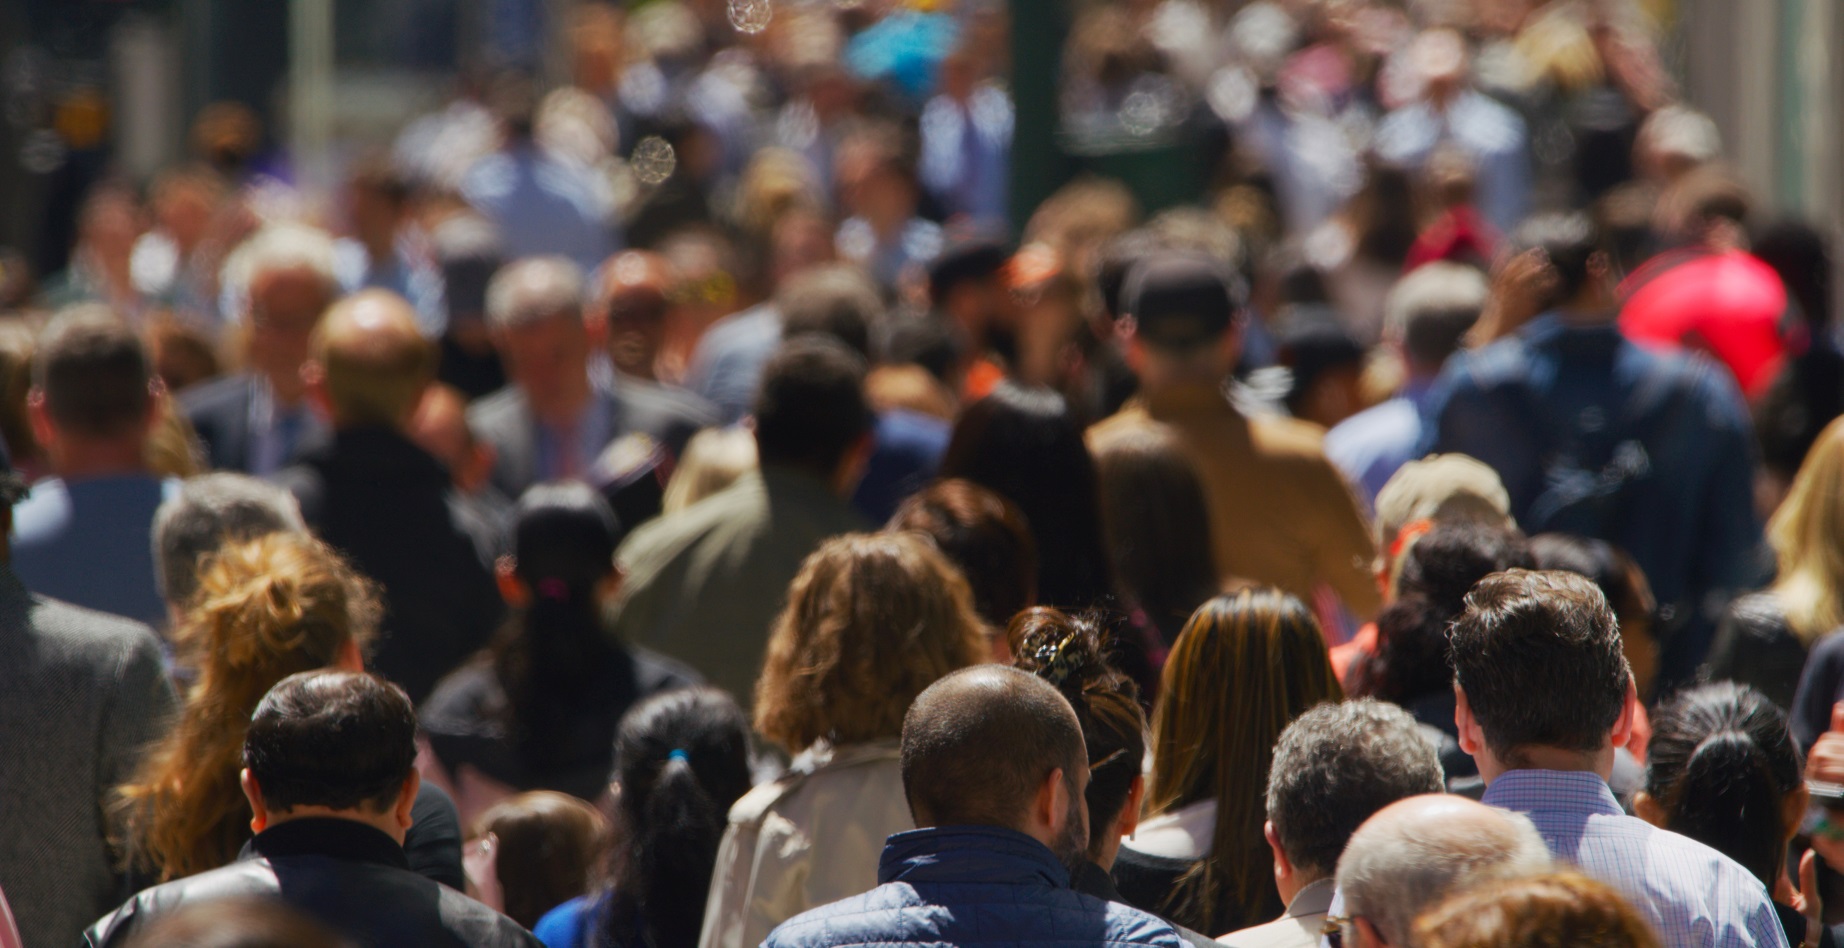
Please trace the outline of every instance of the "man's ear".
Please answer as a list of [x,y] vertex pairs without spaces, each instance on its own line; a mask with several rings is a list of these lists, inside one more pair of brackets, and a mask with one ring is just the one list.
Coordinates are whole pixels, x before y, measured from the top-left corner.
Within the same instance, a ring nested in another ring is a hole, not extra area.
[[1130,784],[1127,797],[1120,814],[1116,820],[1116,828],[1118,835],[1124,838],[1132,835],[1140,822],[1146,787],[1146,779],[1144,774],[1137,774]]
[[1611,735],[1611,745],[1616,748],[1626,746],[1632,738],[1639,707],[1635,683],[1629,673],[1625,691],[1621,713],[1613,727]]
[[1263,828],[1264,837],[1272,853],[1273,859],[1274,875],[1278,883],[1291,877],[1294,873],[1294,869],[1282,846],[1272,821],[1266,821]]
[[495,577],[498,590],[504,602],[514,609],[524,608],[530,604],[531,592],[529,586],[516,575],[516,559],[510,555],[502,555],[495,560]]
[[324,367],[317,361],[311,359],[300,367],[300,376],[307,393],[309,402],[319,415],[330,420],[333,416],[332,403],[326,387],[326,375]]
[[270,816],[264,800],[260,786],[248,768],[242,768],[239,774],[239,782],[242,790],[251,807],[252,815],[250,826],[253,833],[260,833],[269,825]]
[[1067,816],[1069,802],[1064,770],[1057,767],[1042,781],[1034,797],[1030,816],[1033,824],[1053,838],[1061,832]]
[[1476,757],[1484,745],[1483,734],[1470,708],[1470,704],[1463,688],[1457,682],[1454,686],[1456,697],[1455,720],[1458,744],[1463,752]]
[[413,825],[413,809],[420,788],[421,776],[413,767],[393,808],[393,816],[399,827],[406,831]]

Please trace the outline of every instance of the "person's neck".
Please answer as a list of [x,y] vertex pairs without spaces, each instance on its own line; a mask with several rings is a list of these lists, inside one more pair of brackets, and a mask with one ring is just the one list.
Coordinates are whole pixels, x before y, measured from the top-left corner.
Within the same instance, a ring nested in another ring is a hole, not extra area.
[[1617,320],[1620,307],[1618,301],[1611,292],[1591,288],[1555,307],[1553,311],[1564,324],[1573,327],[1598,327],[1612,324]]
[[397,822],[392,811],[376,813],[363,808],[355,809],[334,809],[329,807],[304,805],[295,807],[282,814],[271,813],[264,831],[304,819],[336,819],[371,827],[391,837],[400,847],[404,844],[405,828]]
[[63,480],[72,481],[146,473],[145,442],[139,437],[131,439],[86,440],[65,439],[54,449],[53,470]]
[[567,384],[568,388],[542,405],[533,404],[533,415],[541,424],[554,427],[567,427],[575,424],[581,418],[594,393],[585,369],[580,379],[572,378]]
[[303,404],[307,396],[306,384],[301,380],[300,368],[296,367],[293,371],[278,373],[264,372],[264,378],[269,386],[272,400],[275,406],[291,410]]
[[1474,755],[1481,777],[1488,785],[1506,773],[1519,770],[1533,770],[1584,773],[1591,773],[1606,781],[1611,778],[1616,750],[1610,744],[1597,751],[1586,752],[1543,746],[1530,746],[1517,748],[1513,760],[1501,762],[1491,751],[1484,749]]

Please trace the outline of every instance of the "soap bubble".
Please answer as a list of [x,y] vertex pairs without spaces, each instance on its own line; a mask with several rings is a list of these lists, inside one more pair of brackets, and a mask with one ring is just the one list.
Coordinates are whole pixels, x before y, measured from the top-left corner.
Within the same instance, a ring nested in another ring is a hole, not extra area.
[[773,11],[771,0],[728,0],[728,17],[734,28],[740,32],[747,34],[758,34],[765,30],[772,19]]
[[676,168],[677,158],[673,147],[662,138],[655,136],[640,140],[629,159],[630,168],[637,179],[648,185],[658,185],[667,180]]

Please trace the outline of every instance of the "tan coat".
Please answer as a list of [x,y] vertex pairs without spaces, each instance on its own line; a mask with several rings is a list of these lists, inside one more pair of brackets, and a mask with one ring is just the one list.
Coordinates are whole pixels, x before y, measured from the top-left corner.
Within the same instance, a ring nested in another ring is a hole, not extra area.
[[738,800],[730,812],[729,825],[719,850],[699,948],[757,948],[776,926],[801,912],[876,888],[879,860],[887,836],[914,828],[901,781],[899,742],[887,740],[833,749],[821,744],[797,757],[786,777],[758,787]]
[[1239,578],[1277,587],[1312,605],[1316,585],[1327,584],[1355,616],[1368,619],[1379,608],[1380,598],[1372,570],[1375,547],[1352,490],[1322,453],[1322,431],[1312,424],[1282,417],[1244,417],[1215,386],[1182,387],[1141,397],[1088,431],[1092,451],[1126,432],[1162,422],[1194,462],[1209,510],[1217,573],[1226,582]]

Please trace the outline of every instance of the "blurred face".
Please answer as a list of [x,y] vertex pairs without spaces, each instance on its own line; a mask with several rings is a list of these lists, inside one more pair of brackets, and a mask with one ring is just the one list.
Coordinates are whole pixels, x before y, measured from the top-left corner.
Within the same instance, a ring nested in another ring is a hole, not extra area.
[[216,209],[213,195],[204,186],[182,183],[171,187],[159,197],[156,213],[160,226],[184,249],[190,249],[203,239]]
[[399,216],[397,206],[387,197],[368,187],[355,186],[348,189],[348,210],[355,236],[361,241],[369,245],[388,245],[395,236]]
[[499,332],[497,339],[507,374],[514,384],[524,390],[535,412],[541,416],[575,411],[586,388],[589,344],[585,328],[576,313],[566,313],[537,320],[528,324]]
[[773,234],[774,276],[777,284],[802,271],[832,261],[835,255],[835,245],[831,225],[821,217],[806,214],[786,215],[776,226]]
[[103,261],[126,263],[140,232],[140,221],[135,207],[128,199],[110,198],[98,202],[90,208],[84,219],[82,239],[87,248]]
[[278,390],[285,393],[293,390],[302,365],[308,361],[310,338],[322,314],[332,302],[327,285],[312,271],[304,267],[267,271],[257,274],[250,286],[249,361],[259,371],[267,375]]

